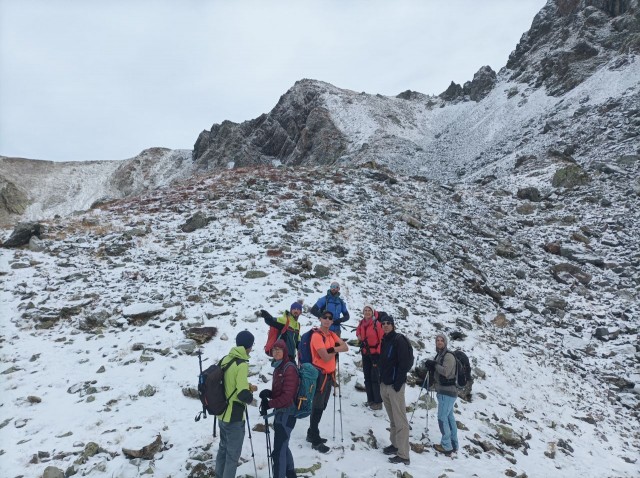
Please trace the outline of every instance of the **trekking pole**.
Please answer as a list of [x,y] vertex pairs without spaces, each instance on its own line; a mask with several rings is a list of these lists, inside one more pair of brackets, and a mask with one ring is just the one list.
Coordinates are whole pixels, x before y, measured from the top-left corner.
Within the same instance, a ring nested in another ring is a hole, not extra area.
[[270,431],[269,426],[268,415],[264,415],[265,426],[266,446],[268,462],[269,474],[269,478],[271,478],[271,471],[273,464],[272,452],[270,438]]
[[340,378],[340,369],[339,362],[337,362],[337,380],[338,390],[339,404],[340,426],[341,443],[343,443],[343,427],[342,406],[342,401]]
[[334,386],[333,395],[333,440],[335,443],[336,421],[336,390]]
[[[202,351],[200,348],[197,353],[199,361],[199,372],[200,370],[198,381],[198,392],[201,397],[203,393],[204,381],[202,365]],[[197,414],[194,420],[197,422],[202,418],[207,419],[207,411],[205,405],[203,401],[202,407],[202,411]],[[215,424],[214,426],[214,431],[215,429]],[[214,437],[215,435],[215,430],[214,432]]]
[[253,445],[250,425],[248,411],[247,407],[245,407],[245,413],[248,431],[248,434],[251,447],[251,452],[252,452],[251,456],[253,460],[255,476],[257,477],[258,476],[256,463]]
[[[425,384],[427,384],[427,398],[429,393],[428,388],[428,383],[429,373],[427,370],[427,373],[420,389],[419,394],[413,406],[413,409],[409,422],[410,427],[417,407],[417,404],[421,396],[421,394],[425,387]],[[427,414],[428,412],[428,404],[427,406]]]

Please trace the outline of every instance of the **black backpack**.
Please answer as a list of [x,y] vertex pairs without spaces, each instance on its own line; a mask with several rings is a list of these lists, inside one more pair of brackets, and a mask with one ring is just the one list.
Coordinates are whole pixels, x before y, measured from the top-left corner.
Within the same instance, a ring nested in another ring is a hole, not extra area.
[[245,361],[241,359],[237,358],[228,362],[225,366],[221,366],[222,360],[216,364],[212,365],[200,373],[198,383],[198,394],[204,410],[211,415],[220,415],[224,413],[228,405],[228,397],[226,396],[224,382],[224,374],[229,367],[234,363],[239,364]]
[[456,387],[460,389],[465,387],[471,380],[471,368],[468,356],[461,350],[454,351],[447,351],[447,353],[451,353],[454,357],[456,361],[456,372],[454,378],[450,379],[441,378],[440,383],[445,386],[456,385]]
[[414,353],[412,345],[408,338],[404,335],[400,334],[397,334],[396,342],[398,340],[403,340],[406,342],[407,346],[409,352],[410,362],[409,368],[413,367],[414,363]]

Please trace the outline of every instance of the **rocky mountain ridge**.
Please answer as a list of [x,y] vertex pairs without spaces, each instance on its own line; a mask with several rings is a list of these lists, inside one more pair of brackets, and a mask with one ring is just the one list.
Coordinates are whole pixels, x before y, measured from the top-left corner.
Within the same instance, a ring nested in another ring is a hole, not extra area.
[[[8,158],[0,158],[0,218],[7,224],[23,218],[42,218],[86,208],[99,199],[118,198],[144,191],[199,172],[231,167],[252,167],[260,165],[292,165],[361,164],[373,160],[397,172],[423,175],[443,182],[470,181],[489,175],[502,176],[520,156],[531,155],[538,157],[561,154],[583,165],[627,154],[637,154],[640,149],[640,73],[637,59],[640,25],[637,0],[549,0],[533,21],[531,29],[525,33],[505,66],[497,73],[485,66],[464,86],[453,84],[438,97],[407,90],[394,97],[354,92],[313,80],[300,80],[282,96],[272,111],[239,124],[226,121],[200,133],[188,161],[188,152],[153,148],[130,160],[103,164],[77,163],[67,166],[28,162],[16,174]],[[37,171],[64,169],[59,180],[51,181]],[[88,185],[83,178],[92,177]]]

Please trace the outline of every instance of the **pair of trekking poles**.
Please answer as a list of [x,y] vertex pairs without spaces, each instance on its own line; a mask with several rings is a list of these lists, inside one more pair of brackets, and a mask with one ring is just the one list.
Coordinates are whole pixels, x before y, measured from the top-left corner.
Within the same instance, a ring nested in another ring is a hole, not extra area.
[[[411,430],[412,423],[413,419],[417,406],[418,402],[426,385],[427,393],[427,397],[434,392],[428,388],[430,387],[429,383],[429,373],[427,373],[420,389],[418,397],[414,403],[412,413],[409,422],[409,426]],[[429,426],[429,400],[427,400],[426,417],[426,422],[425,433],[428,440]]]

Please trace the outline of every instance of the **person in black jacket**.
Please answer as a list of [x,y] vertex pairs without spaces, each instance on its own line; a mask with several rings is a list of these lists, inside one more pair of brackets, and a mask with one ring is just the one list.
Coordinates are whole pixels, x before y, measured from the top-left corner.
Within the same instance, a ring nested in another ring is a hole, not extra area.
[[384,333],[382,340],[379,366],[381,377],[380,389],[382,400],[390,421],[390,437],[391,445],[384,448],[383,452],[388,455],[394,455],[388,460],[392,463],[409,465],[409,424],[406,414],[405,391],[407,375],[412,365],[410,346],[408,339],[395,331],[394,319],[390,315],[382,318],[381,323]]

